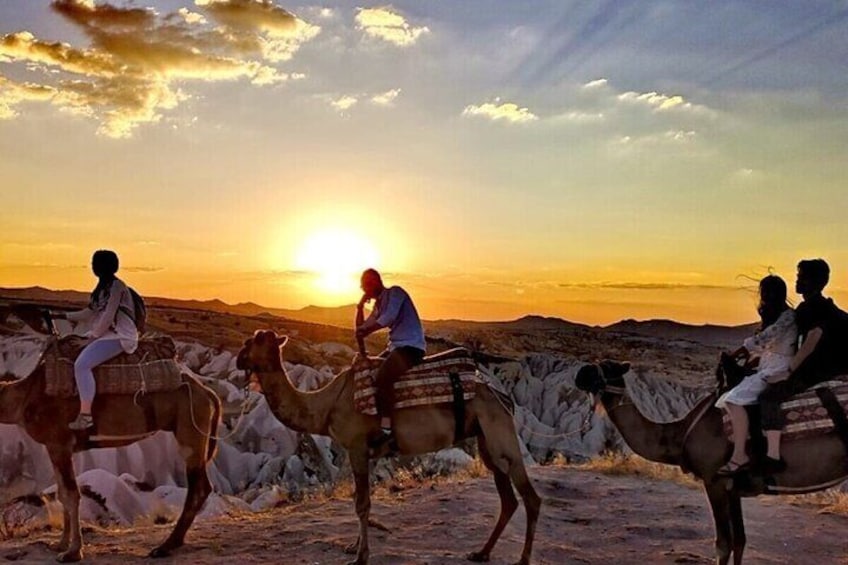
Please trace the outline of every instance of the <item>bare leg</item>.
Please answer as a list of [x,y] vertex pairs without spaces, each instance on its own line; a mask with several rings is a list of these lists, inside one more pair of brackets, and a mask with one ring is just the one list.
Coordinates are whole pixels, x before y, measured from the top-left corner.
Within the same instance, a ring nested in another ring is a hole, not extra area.
[[355,488],[355,506],[357,515],[359,519],[359,532],[356,559],[346,565],[367,565],[370,553],[368,539],[368,519],[371,505],[370,498],[369,461],[365,452],[350,452],[351,465],[354,476]]
[[710,504],[714,521],[716,536],[715,544],[716,550],[716,559],[715,561],[717,565],[727,565],[731,551],[731,525],[729,495],[726,489],[726,481],[725,480],[714,481],[705,486],[706,491]]
[[746,449],[746,445],[749,432],[749,422],[746,409],[742,406],[728,403],[727,408],[731,420],[733,431],[732,435],[734,446],[733,453],[731,456],[731,464],[735,466],[746,464],[749,460]]
[[781,456],[780,445],[782,431],[776,430],[767,430],[765,434],[767,441],[767,456],[772,459],[779,460]]

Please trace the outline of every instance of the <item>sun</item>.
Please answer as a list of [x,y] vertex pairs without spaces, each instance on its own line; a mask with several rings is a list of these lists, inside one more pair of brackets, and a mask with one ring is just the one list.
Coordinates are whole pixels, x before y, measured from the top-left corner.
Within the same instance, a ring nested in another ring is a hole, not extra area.
[[364,269],[378,266],[380,257],[376,247],[366,238],[350,230],[338,229],[326,229],[314,233],[307,237],[299,247],[295,257],[295,268],[315,275],[314,286],[323,293],[338,296],[358,293],[358,277]]

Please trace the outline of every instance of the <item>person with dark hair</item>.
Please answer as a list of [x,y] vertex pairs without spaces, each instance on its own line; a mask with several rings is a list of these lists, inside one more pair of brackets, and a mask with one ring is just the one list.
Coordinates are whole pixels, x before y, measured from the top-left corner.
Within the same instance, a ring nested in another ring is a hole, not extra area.
[[721,396],[716,403],[717,407],[726,409],[730,417],[733,433],[733,452],[728,463],[719,470],[719,474],[730,475],[746,470],[751,464],[746,451],[746,444],[749,431],[749,422],[746,406],[756,404],[760,395],[768,386],[768,377],[785,372],[796,351],[798,335],[794,312],[787,302],[787,286],[783,279],[774,275],[768,275],[759,282],[760,303],[757,309],[762,322],[758,332],[744,341],[742,346],[730,355],[734,360],[745,360],[748,365],[756,364],[756,372],[746,377],[736,386]]
[[[370,446],[375,449],[388,443],[391,447],[394,439],[392,431],[392,410],[394,403],[394,384],[397,378],[422,361],[426,351],[426,346],[423,327],[417,311],[408,293],[399,286],[385,287],[380,274],[374,269],[367,269],[361,275],[361,287],[363,295],[357,307],[355,326],[356,336],[360,343],[360,355],[364,355],[364,338],[382,328],[389,328],[388,347],[380,356],[382,360],[375,378],[377,410],[381,420],[381,436],[371,439]],[[371,300],[375,301],[374,308],[368,318],[364,318],[364,305]]]
[[80,399],[80,414],[69,426],[73,430],[85,430],[94,426],[91,409],[96,390],[96,385],[93,373],[93,368],[124,352],[133,354],[138,344],[138,333],[134,320],[134,303],[127,285],[115,275],[120,267],[117,254],[109,250],[99,250],[94,253],[91,263],[92,270],[99,282],[91,293],[88,306],[82,310],[75,312],[52,314],[57,318],[63,318],[83,325],[88,329],[83,336],[92,340],[80,353],[74,364],[74,372]]
[[785,424],[780,405],[794,395],[840,374],[848,373],[848,314],[838,308],[830,298],[826,298],[821,294],[829,281],[830,269],[823,259],[801,260],[797,269],[796,292],[802,295],[804,300],[796,311],[796,321],[802,341],[800,347],[785,371],[769,377],[770,386],[760,395],[762,426],[767,439],[768,449],[765,469],[772,474],[785,470],[785,463],[780,456],[780,444],[781,432]]

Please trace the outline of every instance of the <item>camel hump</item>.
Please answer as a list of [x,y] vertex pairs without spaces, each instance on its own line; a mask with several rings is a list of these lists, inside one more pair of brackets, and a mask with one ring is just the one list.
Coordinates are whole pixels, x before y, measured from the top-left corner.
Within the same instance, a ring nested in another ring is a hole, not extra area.
[[[398,378],[394,384],[395,409],[437,404],[452,404],[461,398],[467,402],[475,397],[477,385],[482,382],[477,370],[477,366],[469,351],[463,348],[456,348],[424,358],[422,362]],[[357,410],[365,415],[376,415],[375,380],[376,370],[367,370],[354,373],[354,403]]]
[[[124,353],[93,369],[99,395],[106,394],[134,394],[141,390],[147,392],[161,392],[174,390],[182,384],[182,375],[175,359],[176,347],[172,339],[167,336],[155,336],[139,340],[138,347],[133,354]],[[47,395],[69,398],[77,396],[76,384],[74,376],[74,362],[82,350],[89,342],[74,336],[56,340],[56,345],[48,348],[43,357],[45,372],[45,391]]]

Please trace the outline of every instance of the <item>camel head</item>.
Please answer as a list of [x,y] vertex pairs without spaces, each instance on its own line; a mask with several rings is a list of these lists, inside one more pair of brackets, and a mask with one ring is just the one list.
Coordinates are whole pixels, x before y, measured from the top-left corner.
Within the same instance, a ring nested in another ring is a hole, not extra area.
[[624,376],[630,369],[630,364],[626,362],[622,363],[609,360],[605,360],[598,363],[585,365],[579,369],[575,379],[575,385],[579,389],[594,395],[602,391],[608,387],[625,388]]
[[281,349],[288,341],[288,336],[278,336],[273,330],[257,330],[252,337],[247,339],[238,354],[236,367],[249,373],[262,373],[277,372],[282,370]]

